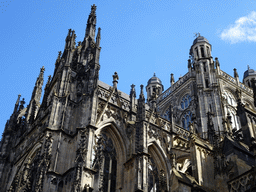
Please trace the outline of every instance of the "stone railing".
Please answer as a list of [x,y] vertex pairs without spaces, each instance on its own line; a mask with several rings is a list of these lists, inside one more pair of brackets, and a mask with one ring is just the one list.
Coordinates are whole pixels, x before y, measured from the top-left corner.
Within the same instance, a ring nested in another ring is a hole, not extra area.
[[[255,172],[256,170],[254,166],[252,169],[233,179],[228,182],[229,190],[231,192],[238,192],[251,191],[252,188],[255,187],[256,182],[255,181]],[[253,189],[252,191],[254,191]]]
[[[220,75],[226,79],[227,80],[235,84],[236,84],[236,79],[229,75],[223,71],[220,70]],[[238,82],[239,87],[248,92],[252,94],[253,93],[252,89],[251,89],[242,83],[240,82]]]
[[224,77],[226,79],[236,84],[236,79],[231,76],[223,71],[221,69],[220,71],[220,75]]
[[185,139],[187,139],[188,140],[190,135],[192,134],[187,130],[183,128],[176,125],[175,125],[172,131],[177,134],[184,138]]
[[176,82],[169,88],[157,98],[157,102],[159,102],[165,98],[169,95],[176,89],[186,81],[189,79],[190,75],[189,71],[188,73],[186,73],[183,77],[179,78],[180,79]]

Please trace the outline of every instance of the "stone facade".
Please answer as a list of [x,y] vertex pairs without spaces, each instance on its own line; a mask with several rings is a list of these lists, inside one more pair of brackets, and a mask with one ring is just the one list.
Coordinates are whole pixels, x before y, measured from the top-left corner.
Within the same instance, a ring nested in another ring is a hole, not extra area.
[[84,41],[76,43],[75,31],[69,30],[67,35],[65,48],[63,53],[59,52],[55,65],[53,77],[49,77],[45,87],[42,103],[40,103],[43,81],[44,67],[40,70],[29,105],[25,107],[25,101],[20,99],[19,94],[13,113],[7,122],[0,145],[0,185],[1,191],[15,192],[22,191],[48,192],[52,191],[65,192],[118,192],[142,191],[146,192],[187,191],[192,192],[199,191],[203,192],[216,191],[256,191],[255,165],[256,145],[255,136],[256,132],[256,97],[255,70],[249,69],[245,72],[244,83],[239,82],[239,78],[235,68],[233,78],[220,69],[220,63],[216,57],[214,61],[211,54],[211,45],[206,38],[198,35],[190,49],[190,58],[188,62],[188,72],[176,82],[172,73],[169,87],[165,92],[160,79],[154,75],[148,82],[146,87],[147,101],[144,95],[144,88],[142,84],[138,100],[136,98],[135,85],[131,85],[131,90],[129,95],[119,91],[117,87],[119,77],[115,72],[113,76],[113,86],[107,85],[99,80],[100,63],[99,65],[101,31],[99,27],[95,40],[96,24],[96,6],[93,4],[88,20]]

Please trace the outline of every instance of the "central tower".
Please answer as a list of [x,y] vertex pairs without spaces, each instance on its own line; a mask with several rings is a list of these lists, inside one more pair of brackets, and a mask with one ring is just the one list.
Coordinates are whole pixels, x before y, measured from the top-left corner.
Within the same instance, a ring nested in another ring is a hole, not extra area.
[[190,49],[191,66],[189,66],[189,69],[195,70],[196,88],[197,101],[198,103],[197,110],[197,114],[199,114],[201,120],[201,124],[202,132],[204,133],[208,132],[209,127],[208,122],[212,119],[215,131],[222,130],[222,116],[220,99],[218,91],[219,88],[216,76],[216,71],[213,60],[211,54],[212,47],[208,40],[199,34],[193,42],[193,44]]

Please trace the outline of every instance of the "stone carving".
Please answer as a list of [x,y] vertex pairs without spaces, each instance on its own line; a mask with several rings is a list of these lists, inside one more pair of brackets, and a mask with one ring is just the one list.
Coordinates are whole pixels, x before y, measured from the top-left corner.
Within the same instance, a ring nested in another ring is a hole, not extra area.
[[109,139],[105,133],[101,133],[97,138],[97,141],[95,147],[94,145],[95,153],[95,159],[94,159],[92,167],[97,170],[98,178],[98,188],[100,192],[106,191],[107,187],[113,190],[115,189],[115,183],[113,183],[112,179],[115,179],[116,175],[116,151],[112,141],[110,137]]
[[82,169],[86,160],[87,149],[88,143],[88,129],[84,129],[79,131],[80,133],[80,138],[77,151],[76,152],[76,161],[75,159],[76,164],[75,177],[72,189],[73,192],[80,192],[81,188],[81,183]]

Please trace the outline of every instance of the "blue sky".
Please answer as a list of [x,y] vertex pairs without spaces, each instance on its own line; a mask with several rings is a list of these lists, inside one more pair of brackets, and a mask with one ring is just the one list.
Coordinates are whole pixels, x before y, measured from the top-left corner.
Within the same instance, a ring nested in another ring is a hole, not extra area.
[[112,86],[112,75],[117,70],[119,77],[118,89],[129,94],[131,84],[135,84],[138,97],[140,84],[146,85],[148,79],[152,77],[154,72],[162,80],[165,90],[170,86],[170,74],[173,73],[176,80],[187,72],[187,61],[189,57],[189,50],[194,39],[194,34],[199,32],[203,36],[207,38],[212,46],[212,56],[219,58],[221,69],[233,76],[233,68],[237,68],[241,82],[248,65],[256,70],[256,1],[224,0],[201,1],[197,0],[94,0],[18,0],[0,1],[0,20],[1,24],[0,33],[0,64],[0,132],[3,132],[5,123],[12,113],[18,94],[25,98],[26,105],[29,103],[35,82],[41,67],[45,67],[45,84],[48,76],[53,74],[55,61],[59,51],[63,51],[67,33],[70,28],[75,30],[77,37],[77,42],[83,40],[85,33],[86,23],[92,4],[96,4],[97,26],[102,28],[100,66],[100,80]]

